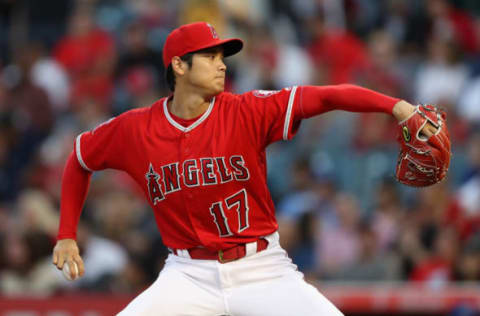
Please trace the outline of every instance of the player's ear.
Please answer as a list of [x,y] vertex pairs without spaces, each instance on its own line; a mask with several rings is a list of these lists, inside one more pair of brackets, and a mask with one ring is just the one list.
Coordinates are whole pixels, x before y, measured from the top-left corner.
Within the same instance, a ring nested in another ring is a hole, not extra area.
[[187,66],[186,62],[182,61],[180,57],[176,56],[175,55],[172,59],[171,63],[173,72],[178,75],[184,75],[187,68]]

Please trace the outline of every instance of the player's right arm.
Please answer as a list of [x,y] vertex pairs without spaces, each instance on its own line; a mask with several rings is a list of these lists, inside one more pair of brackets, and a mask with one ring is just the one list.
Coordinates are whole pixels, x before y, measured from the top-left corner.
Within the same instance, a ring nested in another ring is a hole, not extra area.
[[62,269],[64,264],[69,264],[71,273],[74,273],[75,270],[73,266],[76,262],[80,276],[84,275],[84,264],[79,252],[78,246],[76,242],[76,233],[78,224],[85,199],[87,194],[91,176],[91,172],[87,171],[80,165],[73,150],[66,163],[62,180],[61,202],[60,223],[56,246],[54,247],[52,260],[54,265],[56,265],[58,269]]
[[58,269],[62,269],[65,263],[69,264],[71,274],[75,272],[74,263],[78,266],[79,277],[84,274],[84,266],[76,240],[77,228],[90,183],[90,179],[93,172],[109,168],[124,170],[124,156],[122,152],[125,143],[129,143],[126,132],[125,115],[117,116],[97,126],[94,130],[82,133],[76,138],[73,150],[66,163],[62,180],[60,211],[60,220],[56,246],[54,247],[52,260]]

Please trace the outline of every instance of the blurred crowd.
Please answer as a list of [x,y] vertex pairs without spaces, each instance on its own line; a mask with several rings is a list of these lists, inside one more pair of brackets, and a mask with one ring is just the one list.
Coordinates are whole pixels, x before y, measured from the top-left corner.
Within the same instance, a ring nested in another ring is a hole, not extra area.
[[395,183],[394,176],[397,153],[395,119],[383,114],[354,114],[337,111],[304,121],[294,141],[273,144],[268,150],[268,178],[280,226],[281,243],[308,278],[341,281],[418,281],[437,288],[456,281],[480,281],[480,2],[473,0],[342,0],[182,0],[2,0],[0,7],[0,293],[6,295],[24,294],[45,295],[73,290],[130,293],[141,291],[155,279],[168,253],[155,226],[153,215],[138,187],[123,173],[108,170],[94,174],[79,227],[78,240],[86,267],[85,277],[74,283],[65,281],[51,263],[51,252],[56,238],[63,167],[77,134],[129,109],[146,106],[170,93],[165,83],[161,52],[164,40],[171,30],[181,24],[201,20],[210,22],[222,37],[233,36],[243,38],[245,46],[241,53],[226,60],[228,68],[227,90],[237,93],[258,89],[279,89],[293,85],[320,85],[354,83],[414,103],[432,103],[446,109],[453,146],[451,169],[446,181],[426,189],[410,189]]

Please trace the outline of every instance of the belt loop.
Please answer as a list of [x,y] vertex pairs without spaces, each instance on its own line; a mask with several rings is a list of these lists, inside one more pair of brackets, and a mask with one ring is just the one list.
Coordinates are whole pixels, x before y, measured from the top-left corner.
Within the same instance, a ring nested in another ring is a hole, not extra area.
[[262,237],[268,241],[268,245],[267,248],[269,248],[275,244],[276,246],[279,242],[279,235],[278,231],[275,231],[275,232],[269,235]]
[[246,255],[246,257],[256,253],[258,251],[257,246],[257,241],[256,241],[254,242],[253,242],[245,244],[246,250],[245,257]]
[[188,250],[186,249],[177,249],[177,255],[184,258],[188,258],[190,259],[191,257]]
[[189,253],[188,249],[183,250],[185,251],[185,258],[191,259],[190,253]]

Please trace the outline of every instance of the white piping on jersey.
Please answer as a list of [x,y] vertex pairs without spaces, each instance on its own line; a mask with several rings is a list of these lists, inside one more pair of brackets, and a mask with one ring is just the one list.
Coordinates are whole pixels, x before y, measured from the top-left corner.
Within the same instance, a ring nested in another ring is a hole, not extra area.
[[288,134],[291,117],[292,110],[297,86],[294,86],[291,91],[290,93],[285,121],[284,125],[283,138],[284,140],[288,140]]
[[208,117],[212,110],[215,102],[215,96],[210,103],[208,108],[206,112],[197,120],[192,124],[187,127],[185,127],[175,121],[171,116],[168,110],[167,104],[168,98],[165,98],[163,105],[165,115],[170,124],[171,124],[175,127],[183,132],[188,132],[192,130],[199,125]]
[[89,168],[88,168],[83,159],[81,153],[81,148],[80,143],[82,134],[78,135],[76,139],[76,153],[77,159],[82,167],[86,170],[90,172],[93,172],[93,170]]

